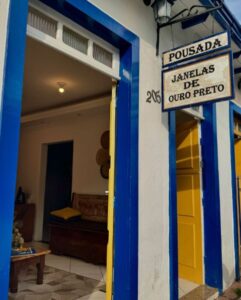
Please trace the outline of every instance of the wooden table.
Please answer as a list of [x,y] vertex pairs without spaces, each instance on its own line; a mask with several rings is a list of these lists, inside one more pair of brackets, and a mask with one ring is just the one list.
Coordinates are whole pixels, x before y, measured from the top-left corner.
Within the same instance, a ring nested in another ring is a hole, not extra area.
[[37,279],[36,283],[38,284],[42,284],[43,282],[43,278],[45,262],[45,255],[49,254],[51,252],[50,250],[42,249],[36,249],[35,247],[36,253],[28,255],[16,256],[12,256],[11,258],[11,262],[10,283],[10,291],[15,294],[18,290],[18,277],[20,270],[25,269],[27,266],[32,265],[36,265],[37,271]]

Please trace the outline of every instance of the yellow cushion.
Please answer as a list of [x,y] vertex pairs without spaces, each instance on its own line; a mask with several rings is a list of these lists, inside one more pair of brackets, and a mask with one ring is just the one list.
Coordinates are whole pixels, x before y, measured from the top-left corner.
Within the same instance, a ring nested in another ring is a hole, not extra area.
[[74,217],[81,216],[81,215],[80,211],[69,207],[66,207],[66,208],[58,210],[52,211],[50,214],[57,217],[61,218],[65,220],[67,220]]

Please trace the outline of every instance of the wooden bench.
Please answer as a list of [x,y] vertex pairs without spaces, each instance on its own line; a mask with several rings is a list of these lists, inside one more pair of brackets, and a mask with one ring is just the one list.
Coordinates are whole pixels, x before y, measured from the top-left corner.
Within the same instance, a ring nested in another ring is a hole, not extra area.
[[106,262],[107,245],[108,241],[107,220],[108,197],[103,195],[91,195],[73,194],[72,201],[72,207],[81,211],[81,219],[77,221],[52,221],[50,224],[50,248],[52,253],[60,255],[65,255],[75,257],[94,264],[105,264]]

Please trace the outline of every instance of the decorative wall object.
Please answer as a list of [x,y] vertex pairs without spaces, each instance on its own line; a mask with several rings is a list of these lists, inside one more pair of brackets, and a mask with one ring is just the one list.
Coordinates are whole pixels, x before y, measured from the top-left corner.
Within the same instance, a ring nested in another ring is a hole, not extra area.
[[[22,235],[17,227],[17,224],[15,220],[14,221],[13,227],[12,238],[12,248],[16,249],[17,248],[22,248],[24,243],[24,239],[23,239]],[[15,218],[16,218],[15,216],[14,220]]]
[[106,179],[110,178],[109,177],[110,160],[109,149],[109,131],[105,131],[101,136],[100,143],[102,147],[97,152],[96,157],[96,161],[97,163],[100,167],[100,172],[102,177]]

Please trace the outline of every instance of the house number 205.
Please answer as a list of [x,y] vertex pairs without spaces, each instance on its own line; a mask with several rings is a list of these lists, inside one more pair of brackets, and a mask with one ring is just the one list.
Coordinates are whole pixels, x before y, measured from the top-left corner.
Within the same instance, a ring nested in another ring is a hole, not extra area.
[[151,102],[158,103],[160,104],[161,102],[160,90],[156,91],[154,90],[150,90],[152,91],[147,91],[147,95],[146,102],[149,103],[153,103]]

